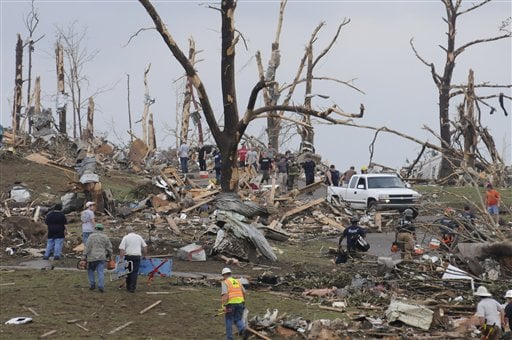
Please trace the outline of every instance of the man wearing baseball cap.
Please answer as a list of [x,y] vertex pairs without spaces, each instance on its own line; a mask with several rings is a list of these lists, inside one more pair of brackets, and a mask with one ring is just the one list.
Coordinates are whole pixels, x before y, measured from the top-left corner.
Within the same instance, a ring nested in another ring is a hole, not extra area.
[[81,216],[82,226],[82,241],[84,245],[85,246],[86,246],[87,240],[90,235],[94,232],[96,223],[95,222],[95,217],[94,212],[96,209],[96,203],[92,201],[90,201],[86,203],[86,209],[82,212]]
[[247,339],[249,334],[244,323],[243,318],[245,307],[245,290],[240,281],[232,277],[232,274],[230,269],[226,267],[222,270],[223,282],[222,280],[221,303],[224,308],[225,316],[226,339],[233,340],[232,327],[233,321],[236,325],[240,335],[243,335],[243,339]]
[[501,329],[504,322],[504,309],[502,305],[494,299],[493,300],[492,295],[485,286],[479,286],[474,295],[481,297],[480,301],[478,302],[476,316],[478,316],[480,321],[482,332],[482,339],[497,340],[501,338]]

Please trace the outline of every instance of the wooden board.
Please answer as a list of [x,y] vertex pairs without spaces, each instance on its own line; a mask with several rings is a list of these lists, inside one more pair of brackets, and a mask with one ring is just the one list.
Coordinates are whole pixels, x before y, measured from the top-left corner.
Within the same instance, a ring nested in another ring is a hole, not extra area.
[[281,223],[288,218],[296,214],[312,207],[316,205],[320,204],[325,201],[325,200],[324,196],[315,200],[309,202],[305,204],[299,206],[293,209],[288,211],[284,214],[280,220]]

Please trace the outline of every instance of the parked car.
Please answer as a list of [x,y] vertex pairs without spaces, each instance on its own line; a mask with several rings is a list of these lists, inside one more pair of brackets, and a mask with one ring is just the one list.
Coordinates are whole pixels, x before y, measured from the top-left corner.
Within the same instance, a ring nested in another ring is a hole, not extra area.
[[327,199],[330,203],[334,199],[338,199],[343,202],[348,203],[353,209],[368,210],[395,210],[402,211],[408,208],[412,208],[416,211],[421,194],[409,188],[397,174],[355,174],[351,179],[348,186],[329,186],[327,190]]

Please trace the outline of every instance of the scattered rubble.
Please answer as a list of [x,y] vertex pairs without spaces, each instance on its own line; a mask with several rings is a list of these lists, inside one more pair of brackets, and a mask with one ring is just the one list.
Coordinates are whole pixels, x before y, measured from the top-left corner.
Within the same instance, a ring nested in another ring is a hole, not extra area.
[[[109,231],[113,244],[119,243],[125,226],[130,225],[147,239],[153,254],[172,256],[183,261],[220,261],[230,266],[250,266],[258,274],[247,277],[246,283],[250,288],[301,301],[311,307],[340,313],[340,317],[333,320],[306,320],[301,317],[281,314],[275,309],[250,320],[251,328],[262,336],[300,336],[310,339],[353,337],[393,337],[399,334],[418,337],[445,334],[455,337],[466,337],[477,331],[472,318],[475,303],[472,293],[476,285],[485,282],[489,289],[498,295],[505,291],[512,274],[512,244],[504,229],[490,224],[483,218],[461,228],[458,232],[458,242],[447,249],[439,239],[439,227],[434,220],[445,210],[435,191],[423,197],[421,215],[432,217],[416,223],[424,238],[416,241],[425,248],[425,253],[410,261],[400,260],[390,253],[379,256],[368,254],[351,258],[347,263],[332,267],[332,272],[316,272],[298,267],[290,273],[271,271],[280,265],[280,244],[292,244],[321,238],[327,240],[338,237],[356,212],[341,202],[327,203],[324,197],[304,195],[325,186],[321,179],[310,185],[282,193],[274,185],[262,186],[260,177],[248,172],[241,172],[238,195],[221,193],[215,184],[207,179],[179,173],[174,152],[149,152],[143,141],[135,139],[130,148],[121,149],[101,139],[94,139],[89,144],[79,145],[63,140],[58,136],[49,136],[48,141],[39,139],[22,155],[26,160],[59,169],[68,185],[68,191],[61,193],[49,192],[44,200],[36,200],[29,186],[18,183],[2,196],[7,198],[1,207],[1,244],[6,256],[39,256],[46,240],[46,226],[40,220],[53,205],[60,201],[70,223],[78,223],[78,215],[86,200],[95,200],[99,205],[97,221],[110,226]],[[141,177],[132,193],[136,200],[124,200],[114,196],[111,190],[104,188],[101,181],[114,170],[136,173]],[[361,224],[371,232],[393,231],[399,217],[395,211],[367,212],[361,216]],[[64,252],[68,254],[80,253],[83,247],[79,233],[67,235]],[[191,276],[180,283],[218,285],[218,279]],[[327,264],[338,250],[325,248],[320,251]],[[18,138],[18,147],[28,142]]]

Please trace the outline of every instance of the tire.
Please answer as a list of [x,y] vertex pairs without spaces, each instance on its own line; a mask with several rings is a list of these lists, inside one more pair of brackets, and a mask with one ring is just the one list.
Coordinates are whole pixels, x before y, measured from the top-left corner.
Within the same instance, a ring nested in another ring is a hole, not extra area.
[[377,202],[374,200],[370,200],[369,199],[368,204],[367,210],[370,212],[375,212],[377,209]]

